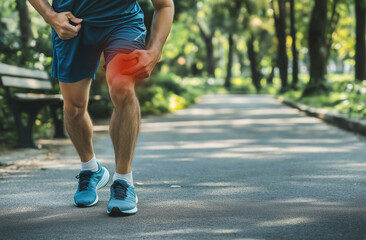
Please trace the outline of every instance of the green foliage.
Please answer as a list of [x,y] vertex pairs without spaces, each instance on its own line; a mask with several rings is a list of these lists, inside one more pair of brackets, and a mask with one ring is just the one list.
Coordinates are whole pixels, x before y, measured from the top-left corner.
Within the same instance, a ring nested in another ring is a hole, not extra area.
[[172,74],[158,74],[153,77],[154,78],[153,82],[157,85],[161,87],[167,89],[165,90],[170,91],[177,95],[180,95],[187,91],[181,84],[181,79],[177,76],[176,75],[171,73]]
[[0,145],[9,144],[11,145],[15,145],[16,141],[15,134],[13,133],[17,130],[15,128],[13,116],[10,108],[5,98],[2,98],[1,96],[4,96],[4,89],[0,89],[0,139]]
[[329,75],[331,80],[327,83],[327,87],[330,89],[328,94],[322,94],[311,96],[301,98],[301,90],[295,91],[290,91],[282,95],[287,98],[289,98],[306,105],[318,108],[326,109],[331,111],[335,111],[346,115],[350,117],[366,119],[366,81],[361,82],[357,82],[353,80],[353,76],[345,74],[340,75]]
[[164,89],[158,86],[153,86],[143,89],[138,89],[137,92],[138,98],[140,102],[141,111],[143,115],[150,114],[158,114],[165,113],[169,111],[169,102],[167,98],[166,97],[167,93],[164,90]]
[[256,90],[253,84],[252,83],[252,79],[248,77],[247,78],[241,77],[236,77],[232,79],[232,87],[230,90],[231,92],[238,93],[251,94],[255,94],[256,92]]
[[45,70],[50,73],[52,57],[51,34],[51,30],[50,26],[46,24],[42,18],[33,8],[29,8],[32,22],[31,26],[32,30],[32,39],[27,47],[23,48],[22,46],[20,33],[18,25],[19,18],[18,13],[16,10],[16,6],[15,1],[6,0],[0,2],[0,27],[0,62],[27,68]]
[[[155,114],[159,114],[180,109],[187,107],[196,101],[197,97],[203,93],[203,91],[198,89],[195,80],[191,79],[187,79],[181,78],[176,75],[172,74],[158,74],[152,77],[152,84],[146,84],[136,88],[136,94],[139,100],[141,109],[142,115]],[[145,80],[146,83],[150,80]],[[203,82],[201,79],[198,81]]]
[[47,107],[44,108],[43,107],[37,116],[37,119],[35,123],[34,130],[34,136],[36,139],[41,138],[45,138],[49,139],[53,137],[54,133],[54,129],[53,120],[51,116],[50,109]]

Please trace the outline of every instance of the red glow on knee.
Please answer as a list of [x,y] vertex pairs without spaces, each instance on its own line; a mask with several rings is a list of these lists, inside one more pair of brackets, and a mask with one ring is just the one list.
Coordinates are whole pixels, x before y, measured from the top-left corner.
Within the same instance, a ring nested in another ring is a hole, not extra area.
[[[129,69],[135,66],[138,62],[137,58],[130,59],[126,59],[126,54],[117,54],[111,61],[108,65],[108,71],[109,71],[115,75],[115,74],[120,75],[122,71]],[[133,72],[134,73],[127,74],[132,76],[136,74]]]
[[138,61],[137,61],[136,57],[135,59],[127,60],[126,60],[122,58],[120,59],[118,59],[117,65],[119,68],[119,70],[127,69],[132,67],[136,65]]

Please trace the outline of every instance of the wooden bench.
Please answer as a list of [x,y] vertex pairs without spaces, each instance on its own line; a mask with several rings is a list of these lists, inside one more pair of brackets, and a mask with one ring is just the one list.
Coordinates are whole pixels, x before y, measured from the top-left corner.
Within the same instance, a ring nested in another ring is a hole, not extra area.
[[[5,64],[0,64],[0,86],[5,89],[5,97],[8,101],[13,114],[18,132],[18,147],[28,147],[37,148],[33,138],[33,128],[37,115],[42,108],[46,106],[50,106],[50,111],[54,122],[55,130],[54,138],[66,138],[64,130],[62,115],[58,113],[59,109],[62,111],[63,101],[61,94],[52,94],[52,83],[47,73],[43,71],[25,69]],[[25,118],[24,114],[28,115]]]

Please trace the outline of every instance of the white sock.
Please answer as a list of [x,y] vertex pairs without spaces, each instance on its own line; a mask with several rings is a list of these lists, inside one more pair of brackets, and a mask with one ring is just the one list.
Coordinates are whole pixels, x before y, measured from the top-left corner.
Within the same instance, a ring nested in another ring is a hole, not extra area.
[[132,170],[130,173],[126,174],[120,174],[115,172],[113,178],[113,182],[118,179],[118,180],[122,180],[126,181],[128,185],[133,186],[134,186],[133,183]]
[[95,154],[94,154],[92,159],[87,162],[81,162],[81,169],[82,171],[89,170],[93,172],[97,172],[98,171],[98,167],[96,159]]

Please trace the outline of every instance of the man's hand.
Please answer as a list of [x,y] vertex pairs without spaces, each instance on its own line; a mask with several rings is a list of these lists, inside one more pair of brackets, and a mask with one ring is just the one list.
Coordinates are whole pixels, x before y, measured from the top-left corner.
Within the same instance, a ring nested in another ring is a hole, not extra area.
[[156,64],[160,58],[162,49],[170,30],[172,24],[174,12],[174,4],[172,0],[152,0],[155,9],[152,22],[152,29],[150,42],[148,50],[135,50],[129,54],[123,54],[122,58],[126,62],[120,67],[125,67],[125,69],[121,70],[119,74],[126,75],[132,75],[137,80],[141,80],[150,76],[153,69]]
[[[153,69],[156,64],[159,60],[161,55],[161,52],[157,50],[151,50],[153,49],[146,50],[142,50],[138,49],[140,50],[135,50],[132,52],[128,54],[122,54],[121,59],[127,63],[123,66],[127,66],[127,68],[121,70],[120,74],[125,75],[129,75],[133,76],[136,80],[141,80],[150,76]],[[129,64],[128,63],[133,61],[137,63],[133,65]],[[131,67],[128,66],[130,65]]]
[[[59,13],[55,12],[47,0],[28,0],[35,9],[39,12],[46,22],[52,26],[55,30],[58,36],[63,40],[67,40],[72,38],[76,36],[81,28],[82,19],[77,18],[70,12],[63,12]],[[76,24],[76,26],[72,25],[69,21],[70,21]]]
[[[47,21],[55,30],[57,34],[60,38],[62,40],[67,40],[75,37],[78,33],[81,28],[81,25],[82,19],[77,18],[70,12],[62,12],[60,13],[54,13]],[[73,23],[77,24],[76,26],[72,25],[69,21],[73,22]]]

